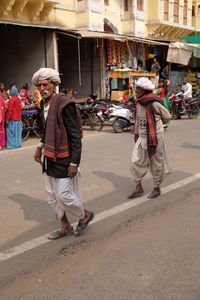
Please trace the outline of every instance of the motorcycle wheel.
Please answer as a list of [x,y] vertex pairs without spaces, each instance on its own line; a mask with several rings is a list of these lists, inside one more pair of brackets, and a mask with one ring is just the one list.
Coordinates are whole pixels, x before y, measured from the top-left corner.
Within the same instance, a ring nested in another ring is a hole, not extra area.
[[103,123],[100,117],[99,117],[95,115],[90,115],[89,118],[90,123],[89,125],[92,130],[97,131],[101,131],[103,127]]
[[116,119],[113,124],[113,129],[115,133],[121,133],[125,130],[124,129],[123,125],[119,123],[117,119]]
[[189,120],[190,119],[196,119],[198,116],[200,111],[198,110],[200,109],[196,109],[194,110],[190,110],[188,113]]

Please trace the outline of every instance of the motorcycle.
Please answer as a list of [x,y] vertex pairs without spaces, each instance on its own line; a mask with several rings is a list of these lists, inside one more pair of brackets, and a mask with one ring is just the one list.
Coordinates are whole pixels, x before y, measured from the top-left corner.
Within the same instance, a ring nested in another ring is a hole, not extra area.
[[[125,102],[116,104],[110,103],[106,103],[105,101],[101,101],[103,100],[97,102],[98,107],[102,113],[101,117],[103,121],[110,121],[110,118],[114,118],[112,116],[115,111],[116,114],[116,111],[120,109],[129,108],[130,111],[135,111],[135,100],[133,96],[131,94],[126,100]],[[112,123],[112,121],[108,123]]]
[[200,112],[200,97],[195,97],[190,100],[186,103],[186,111],[185,113],[182,109],[182,93],[177,93],[179,94],[172,94],[169,98],[169,110],[173,118],[174,117],[175,117],[180,120],[182,115],[187,115],[190,119],[194,118],[198,118],[197,117]]
[[76,104],[78,110],[80,114],[82,122],[83,125],[90,126],[91,129],[95,131],[101,131],[103,127],[103,123],[99,112],[97,107],[93,106],[86,102],[84,105],[78,104]]
[[110,115],[110,124],[112,125],[114,132],[119,133],[123,132],[124,130],[129,128],[135,124],[135,110],[125,107],[120,107],[118,108],[114,107]]

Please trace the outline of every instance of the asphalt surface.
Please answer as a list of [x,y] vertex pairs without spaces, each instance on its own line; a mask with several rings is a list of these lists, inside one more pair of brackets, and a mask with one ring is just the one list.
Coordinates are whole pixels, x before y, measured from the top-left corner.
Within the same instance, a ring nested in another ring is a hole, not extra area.
[[[199,188],[200,179],[164,194],[160,197],[124,211],[97,223],[90,225],[84,235],[77,238],[73,237],[65,238],[36,247],[31,250],[1,262],[0,281],[0,299],[69,299],[193,299],[200,299],[199,268],[199,228],[200,224],[199,213]],[[1,184],[0,203],[0,252],[4,252],[16,246],[43,235],[58,228],[59,224],[47,203],[47,199],[44,189],[44,178],[41,174],[41,167],[33,161],[33,155],[37,139],[31,139],[25,143],[21,149],[0,151],[1,170],[0,179]],[[128,201],[127,196],[134,187],[130,171],[130,159],[133,146],[133,133],[113,134],[109,127],[99,133],[85,131],[85,137],[83,141],[83,153],[81,166],[82,176],[83,201],[86,208],[94,210],[96,214],[103,212]],[[185,120],[172,121],[166,133],[168,157],[174,172],[165,179],[162,186],[166,187],[199,172],[200,136],[199,120]],[[152,179],[148,173],[144,181],[144,188],[146,194],[152,190]],[[72,223],[76,220],[71,218]]]

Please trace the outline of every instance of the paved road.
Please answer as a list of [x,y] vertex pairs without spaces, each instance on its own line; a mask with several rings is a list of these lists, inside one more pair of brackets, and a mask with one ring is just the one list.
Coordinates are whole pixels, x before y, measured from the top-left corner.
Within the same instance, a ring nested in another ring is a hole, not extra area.
[[[166,133],[168,155],[174,172],[164,181],[163,186],[165,193],[160,198],[150,201],[144,201],[140,204],[123,210],[123,205],[128,202],[126,196],[133,188],[129,167],[133,141],[133,133],[113,134],[109,130],[99,133],[86,132],[86,137],[83,142],[84,146],[82,161],[82,176],[84,203],[86,207],[95,210],[98,217],[101,212],[102,220],[90,226],[85,234],[78,238],[71,237],[54,242],[49,242],[1,262],[0,282],[1,286],[0,298],[5,299],[56,299],[66,299],[66,292],[70,299],[200,299],[199,272],[199,266],[195,263],[198,259],[199,243],[198,239],[199,217],[199,179],[191,176],[199,172],[199,157],[200,143],[198,138],[200,134],[199,120],[185,120],[173,121]],[[0,253],[8,253],[15,247],[42,236],[49,232],[58,228],[59,224],[54,215],[48,206],[44,189],[44,178],[40,173],[40,166],[33,162],[32,157],[35,141],[31,141],[24,147],[16,151],[6,151],[0,152],[1,172],[0,177],[1,183],[0,206]],[[144,182],[145,193],[150,192],[152,187],[152,179],[148,174]],[[106,214],[118,205],[118,210],[114,215],[106,218]],[[168,187],[180,181],[184,186],[177,185],[172,189],[168,191]],[[192,178],[190,183],[186,184],[186,178]],[[67,281],[69,289],[65,289]]]

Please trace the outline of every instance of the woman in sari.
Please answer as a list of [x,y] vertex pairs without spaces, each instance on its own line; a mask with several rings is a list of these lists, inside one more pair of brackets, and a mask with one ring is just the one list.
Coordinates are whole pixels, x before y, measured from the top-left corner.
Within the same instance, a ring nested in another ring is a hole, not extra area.
[[7,125],[6,130],[7,148],[12,149],[20,147],[22,143],[22,130],[21,111],[21,101],[18,96],[19,95],[18,91],[16,87],[12,87],[11,95],[12,95],[11,99],[9,101],[8,106],[8,110],[6,116],[6,121]]
[[30,94],[28,92],[29,88],[29,84],[28,83],[24,83],[23,87],[20,92],[20,98],[23,103],[26,104],[26,101],[27,103],[30,99]]
[[0,149],[6,146],[5,130],[4,126],[4,122],[5,108],[5,103],[4,98],[0,96]]
[[[158,88],[155,93],[155,94],[161,98],[162,99],[167,110],[169,111],[169,103],[168,88],[164,79],[162,78],[160,79],[159,80],[158,84]],[[167,128],[170,123],[170,121],[169,121],[163,126],[166,128]]]

